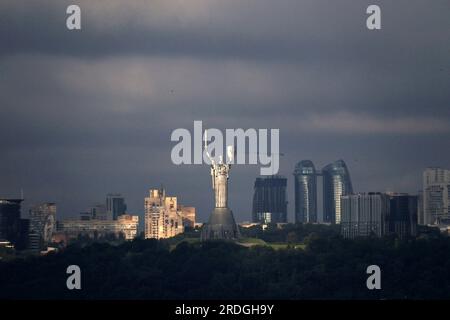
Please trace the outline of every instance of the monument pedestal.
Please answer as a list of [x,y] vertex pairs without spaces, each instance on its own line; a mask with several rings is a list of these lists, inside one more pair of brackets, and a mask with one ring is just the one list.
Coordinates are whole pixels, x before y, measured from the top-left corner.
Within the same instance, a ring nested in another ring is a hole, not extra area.
[[235,240],[239,238],[240,234],[239,229],[234,219],[232,211],[228,208],[215,208],[210,216],[208,223],[203,226],[201,236],[201,241],[218,239],[231,240]]

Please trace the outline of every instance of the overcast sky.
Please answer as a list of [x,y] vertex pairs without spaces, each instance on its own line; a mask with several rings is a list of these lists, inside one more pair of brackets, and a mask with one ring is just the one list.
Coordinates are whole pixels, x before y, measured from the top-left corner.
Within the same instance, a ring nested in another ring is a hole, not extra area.
[[[426,166],[450,167],[450,4],[449,0],[389,1],[185,0],[29,1],[1,0],[0,5],[0,196],[18,197],[23,187],[27,205],[43,201],[57,201],[59,217],[74,217],[94,202],[103,202],[107,192],[120,192],[125,196],[130,213],[143,214],[143,199],[149,188],[163,186],[183,204],[196,206],[199,221],[206,220],[214,204],[208,165],[173,165],[169,155],[174,144],[169,136],[175,128],[193,129],[193,120],[202,120],[205,127],[228,128],[280,128],[281,173],[288,178],[289,219],[293,221],[294,192],[292,174],[295,164],[302,159],[311,159],[318,168],[342,157],[349,167],[355,191],[380,191],[417,192],[421,187],[421,173]],[[238,221],[250,220],[253,184],[260,167],[240,165],[232,168],[229,183],[229,204]],[[82,31],[69,31],[66,27],[66,7],[78,3],[82,12]],[[382,11],[382,30],[366,30],[366,9],[369,4],[379,4]]]

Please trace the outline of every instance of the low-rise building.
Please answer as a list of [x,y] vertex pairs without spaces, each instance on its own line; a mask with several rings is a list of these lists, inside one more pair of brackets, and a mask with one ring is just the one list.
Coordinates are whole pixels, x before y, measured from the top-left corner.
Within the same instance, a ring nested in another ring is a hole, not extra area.
[[139,217],[133,215],[125,214],[118,217],[117,220],[99,220],[95,219],[89,220],[64,220],[58,222],[58,232],[65,234],[68,240],[76,238],[80,235],[87,236],[91,238],[100,238],[112,234],[118,237],[122,237],[127,240],[133,240],[137,235],[139,221]]

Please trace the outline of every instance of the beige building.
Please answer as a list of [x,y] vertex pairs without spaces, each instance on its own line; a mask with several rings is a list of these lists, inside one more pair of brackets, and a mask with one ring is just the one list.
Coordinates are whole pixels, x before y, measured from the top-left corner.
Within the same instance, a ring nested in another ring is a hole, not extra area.
[[117,220],[100,220],[96,219],[88,220],[64,220],[58,222],[58,232],[66,235],[67,239],[73,239],[78,237],[78,235],[86,235],[92,238],[102,237],[106,235],[113,234],[118,237],[122,236],[127,240],[133,240],[137,235],[139,220],[138,216],[125,214],[118,217]]
[[184,232],[184,226],[195,226],[195,208],[178,205],[177,201],[177,197],[166,196],[165,190],[163,188],[159,189],[149,189],[149,196],[145,198],[145,239],[152,238],[158,239],[174,237],[176,235]]
[[193,228],[195,227],[196,219],[196,211],[195,207],[186,206],[182,205],[178,205],[178,210],[180,211],[182,218],[183,226],[185,227],[189,227]]

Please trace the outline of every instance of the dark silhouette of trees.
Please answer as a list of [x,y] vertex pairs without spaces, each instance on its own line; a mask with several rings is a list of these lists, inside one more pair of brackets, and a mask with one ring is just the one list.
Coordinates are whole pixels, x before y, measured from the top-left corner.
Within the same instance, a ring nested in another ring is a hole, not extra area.
[[[347,240],[339,236],[334,227],[288,226],[287,230],[272,228],[264,232],[256,229],[247,231],[258,235],[266,241],[301,241],[306,245],[304,250],[291,248],[275,250],[268,246],[245,247],[231,242],[215,241],[203,243],[197,242],[179,242],[176,248],[170,240],[137,240],[116,245],[105,243],[75,244],[67,247],[64,251],[42,257],[31,257],[0,263],[0,298],[5,299],[161,299],[411,299],[448,299],[450,291],[450,238],[434,233],[422,235],[415,239],[398,240],[394,237]],[[66,285],[66,268],[73,264],[80,266],[82,274],[82,290],[67,290]],[[373,264],[381,266],[381,290],[368,290],[366,286],[366,267]]]

